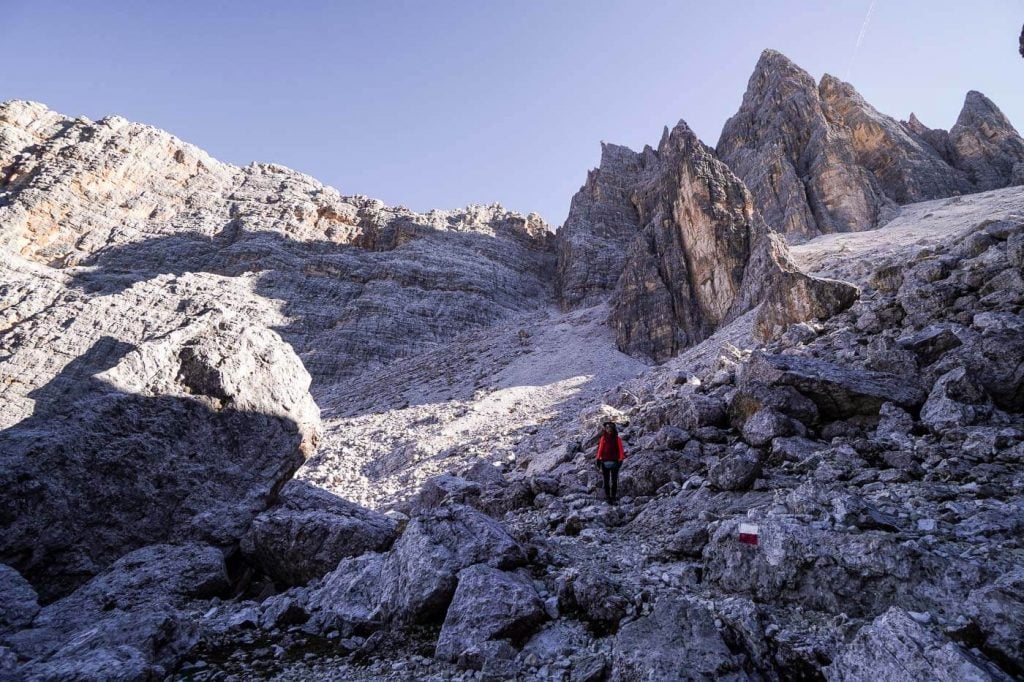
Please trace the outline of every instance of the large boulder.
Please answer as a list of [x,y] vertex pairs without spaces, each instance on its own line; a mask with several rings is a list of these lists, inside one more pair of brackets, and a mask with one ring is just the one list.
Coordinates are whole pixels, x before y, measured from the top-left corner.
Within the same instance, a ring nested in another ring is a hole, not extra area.
[[475,564],[483,563],[499,569],[513,568],[525,562],[525,554],[522,548],[498,522],[476,510],[462,505],[449,505],[413,518],[390,552],[382,570],[380,597],[383,611],[388,618],[426,622],[441,620],[455,591],[459,571]]
[[741,384],[757,383],[771,385],[790,386],[814,402],[821,416],[830,421],[858,415],[877,415],[883,403],[887,401],[906,408],[913,408],[924,403],[925,393],[912,379],[891,374],[853,368],[815,358],[755,352],[742,374]]
[[148,546],[128,554],[71,594],[43,608],[36,617],[31,627],[8,637],[8,642],[22,659],[28,659],[24,671],[29,679],[146,679],[167,674],[198,640],[199,630],[194,615],[186,611],[189,601],[221,595],[228,587],[228,578],[222,552],[214,547],[193,544]]
[[546,618],[544,605],[530,580],[520,575],[502,571],[484,564],[477,564],[461,571],[458,576],[458,584],[442,626],[434,655],[443,660],[456,661],[468,650],[489,641],[506,639],[516,643],[524,641]]
[[665,596],[658,600],[650,614],[624,625],[615,637],[613,663],[610,679],[614,682],[628,682],[634,680],[696,680],[705,679],[728,680],[746,680],[751,678],[741,669],[742,660],[731,651],[715,623],[715,618],[708,610],[693,600]]
[[389,549],[397,534],[397,522],[389,517],[338,497],[305,481],[291,480],[281,489],[279,505],[257,516],[242,542],[242,550],[250,556],[274,579],[288,585],[301,585],[332,571],[342,559],[368,552],[381,552]]
[[315,624],[323,631],[336,630],[346,637],[357,635],[365,636],[383,624],[384,619],[381,607],[382,572],[387,558],[384,554],[369,553],[361,556],[344,559],[310,593],[305,606]]
[[227,548],[235,547],[252,522],[315,447],[320,414],[308,391],[311,379],[293,350],[273,331],[213,312],[175,331],[134,348],[107,338],[68,366],[64,374],[33,394],[37,406],[34,415],[0,434],[0,557],[32,582],[45,600],[64,595],[129,551],[148,544],[194,540]]
[[941,434],[949,430],[968,426],[990,416],[993,411],[991,400],[985,390],[965,368],[961,367],[944,374],[937,380],[921,410],[921,422],[934,432]]
[[940,682],[987,682],[1008,678],[959,645],[933,634],[923,626],[915,621],[902,609],[892,608],[861,629],[854,638],[826,670],[828,679],[842,681],[877,680],[881,682],[924,679]]

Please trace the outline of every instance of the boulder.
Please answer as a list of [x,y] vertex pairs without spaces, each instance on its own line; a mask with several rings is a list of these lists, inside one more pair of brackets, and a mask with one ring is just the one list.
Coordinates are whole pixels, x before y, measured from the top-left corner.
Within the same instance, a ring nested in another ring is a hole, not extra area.
[[897,345],[902,348],[914,352],[918,357],[922,365],[928,365],[935,361],[945,352],[963,344],[949,326],[939,325],[931,325],[918,332],[897,339]]
[[801,436],[806,435],[806,430],[801,423],[789,418],[772,408],[768,408],[757,411],[743,424],[742,433],[744,440],[751,445],[758,447],[767,445],[775,438],[797,435]]
[[579,614],[581,619],[589,623],[600,632],[614,632],[618,627],[619,623],[627,614],[630,605],[629,601],[623,594],[623,588],[619,580],[609,575],[605,575],[590,569],[583,569],[569,574],[568,578],[560,588],[559,599],[566,607],[574,610]]
[[488,641],[505,639],[521,643],[547,618],[544,605],[530,580],[515,573],[510,573],[482,564],[477,564],[461,571],[458,576],[458,584],[444,620],[435,650],[435,657],[454,662],[469,649]]
[[610,677],[611,682],[627,682],[633,680],[678,680],[687,679],[746,680],[751,678],[743,672],[741,659],[732,652],[716,626],[714,616],[694,600],[664,596],[655,603],[652,613],[624,625],[615,637],[612,669]]
[[925,393],[913,380],[890,374],[847,367],[821,359],[788,355],[777,355],[760,351],[754,353],[742,374],[742,385],[754,382],[771,385],[791,386],[815,403],[822,418],[832,421],[858,415],[877,415],[883,402],[889,401],[905,408],[913,408],[924,403]]
[[630,454],[623,463],[619,475],[618,490],[620,495],[642,496],[651,495],[665,484],[673,481],[681,483],[690,474],[697,469],[699,464],[695,459],[682,452],[671,450],[659,450],[655,451],[641,451]]
[[902,609],[892,608],[861,629],[854,638],[840,653],[826,670],[828,679],[843,681],[877,680],[886,681],[925,679],[941,682],[987,682],[1008,678],[989,668],[984,661],[959,645],[933,634]]
[[952,429],[961,428],[975,423],[980,419],[990,416],[993,410],[990,399],[984,389],[965,368],[960,367],[941,376],[933,387],[921,411],[921,422],[931,430],[940,434]]
[[332,572],[326,575],[316,588],[311,591],[304,607],[320,631],[329,632],[336,629],[342,637],[365,636],[383,625],[384,617],[381,605],[381,594],[384,584],[383,570],[386,563],[386,554],[368,553],[361,556],[343,559]]
[[735,491],[748,489],[761,473],[761,462],[759,454],[756,450],[745,448],[736,448],[708,469],[708,480],[715,487],[721,490]]
[[734,428],[742,429],[746,423],[756,412],[768,408],[808,425],[816,424],[819,416],[817,407],[813,402],[791,386],[773,386],[747,379],[733,392],[729,402],[729,419]]
[[223,555],[217,548],[195,544],[149,546],[127,554],[73,593],[44,607],[35,618],[31,627],[9,636],[8,641],[21,658],[29,660],[24,669],[28,678],[56,679],[59,672],[73,675],[75,679],[90,679],[90,670],[104,679],[117,679],[121,674],[133,677],[161,676],[169,672],[198,640],[199,632],[194,616],[186,610],[191,600],[209,598],[222,593],[229,587]]
[[425,512],[438,507],[446,503],[453,503],[474,506],[478,505],[482,492],[482,485],[451,474],[443,474],[429,479],[424,483],[419,492],[412,502],[411,509],[414,514]]
[[389,549],[397,534],[397,523],[393,519],[338,497],[305,481],[291,480],[282,488],[277,506],[257,516],[241,544],[243,551],[274,579],[288,585],[302,585],[333,570],[343,558],[359,555],[368,552],[381,552]]
[[413,518],[388,555],[382,571],[381,598],[382,609],[388,618],[426,622],[441,620],[455,591],[458,571],[483,562],[498,569],[512,568],[525,562],[525,554],[522,548],[499,523],[478,511],[462,505],[450,505]]
[[34,393],[37,405],[34,415],[0,434],[0,555],[34,584],[45,601],[65,594],[127,552],[148,544],[193,540],[229,549],[235,547],[254,519],[312,451],[318,437],[319,411],[309,393],[310,377],[291,348],[275,332],[212,312],[170,333],[133,347],[108,339],[98,343],[45,388]]

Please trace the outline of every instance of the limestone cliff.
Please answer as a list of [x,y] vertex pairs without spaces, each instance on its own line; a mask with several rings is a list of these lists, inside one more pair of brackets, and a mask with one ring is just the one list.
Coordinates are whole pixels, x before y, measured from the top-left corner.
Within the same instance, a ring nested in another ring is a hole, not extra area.
[[601,167],[589,173],[587,182],[574,199],[568,219],[559,234],[559,270],[560,300],[565,307],[580,306],[611,294],[610,324],[614,327],[619,349],[660,362],[711,335],[717,328],[765,302],[759,315],[758,332],[768,335],[778,333],[788,322],[827,316],[853,302],[855,288],[805,277],[789,262],[784,243],[770,231],[755,210],[753,200],[743,183],[681,122],[671,131],[666,131],[657,149],[646,148],[640,153],[605,145]]
[[978,92],[970,92],[956,125],[949,131],[928,129],[913,114],[905,124],[877,111],[849,85],[826,73],[817,85],[810,75],[777,51],[766,50],[758,61],[738,112],[725,123],[716,152],[751,189],[756,205],[770,226],[797,242],[825,233],[869,230],[894,217],[896,205],[1003,187],[1024,183],[1024,141],[994,104]]

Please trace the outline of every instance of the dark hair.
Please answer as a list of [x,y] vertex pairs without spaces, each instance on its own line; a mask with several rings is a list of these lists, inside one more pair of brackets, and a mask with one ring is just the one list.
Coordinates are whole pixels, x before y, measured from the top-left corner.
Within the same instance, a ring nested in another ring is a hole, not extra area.
[[604,421],[601,428],[609,426],[611,427],[611,431],[613,435],[618,436],[617,426],[616,426],[615,422],[611,421]]

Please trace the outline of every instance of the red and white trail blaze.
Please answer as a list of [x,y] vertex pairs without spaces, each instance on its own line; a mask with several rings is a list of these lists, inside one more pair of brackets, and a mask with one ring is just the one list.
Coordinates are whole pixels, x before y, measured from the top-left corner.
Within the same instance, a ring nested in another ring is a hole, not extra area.
[[758,545],[758,536],[759,530],[757,525],[743,523],[739,527],[739,542],[752,545]]

